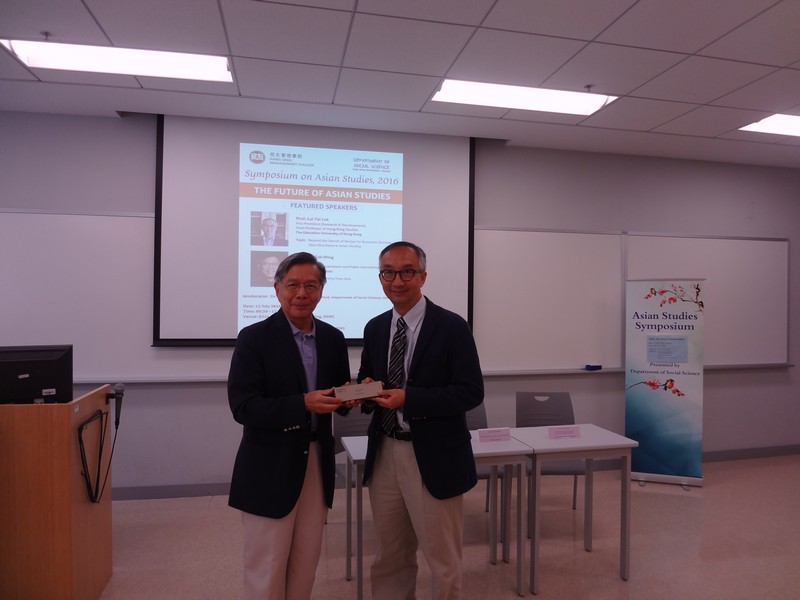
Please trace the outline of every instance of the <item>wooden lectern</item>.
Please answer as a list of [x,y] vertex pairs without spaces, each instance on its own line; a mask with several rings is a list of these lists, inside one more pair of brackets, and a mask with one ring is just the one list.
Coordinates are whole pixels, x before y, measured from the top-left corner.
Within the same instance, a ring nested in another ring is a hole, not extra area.
[[[91,421],[84,426],[82,434],[89,474],[93,485],[99,468],[101,488],[109,465],[113,430],[107,396],[111,386],[105,385],[68,403],[58,404],[0,405],[0,556],[0,598],[7,600],[95,600],[100,597],[112,574],[111,476],[99,503],[92,502],[82,473],[84,469],[78,439],[78,429],[99,410],[106,414],[104,418]],[[107,427],[103,441],[102,464],[98,465],[98,454],[101,438],[101,427]]]

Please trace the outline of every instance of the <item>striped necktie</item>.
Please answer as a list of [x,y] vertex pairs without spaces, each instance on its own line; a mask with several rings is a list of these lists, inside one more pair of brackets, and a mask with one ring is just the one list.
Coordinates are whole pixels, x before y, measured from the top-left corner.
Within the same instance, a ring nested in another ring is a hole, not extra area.
[[[406,326],[405,320],[401,317],[397,320],[396,330],[392,342],[390,352],[390,358],[388,372],[387,389],[393,389],[402,388],[405,382],[405,354],[407,345]],[[399,426],[397,422],[396,413],[396,409],[384,409],[384,413],[381,420],[381,424],[383,431],[390,436]]]

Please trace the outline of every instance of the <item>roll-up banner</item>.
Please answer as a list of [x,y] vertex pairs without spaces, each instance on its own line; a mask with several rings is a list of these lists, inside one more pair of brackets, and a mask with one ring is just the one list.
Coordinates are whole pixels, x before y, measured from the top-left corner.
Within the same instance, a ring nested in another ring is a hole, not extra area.
[[703,338],[705,306],[703,300],[703,280],[633,280],[626,283],[626,375],[625,382],[626,436],[640,442],[632,454],[632,479],[689,485],[702,486],[702,429],[704,349]]

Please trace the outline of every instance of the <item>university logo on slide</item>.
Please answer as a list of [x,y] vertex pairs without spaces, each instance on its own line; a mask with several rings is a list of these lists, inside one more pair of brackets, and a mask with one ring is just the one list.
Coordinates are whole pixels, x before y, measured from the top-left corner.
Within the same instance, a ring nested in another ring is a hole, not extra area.
[[264,152],[258,150],[254,150],[250,152],[249,157],[250,161],[255,164],[261,164],[266,160],[266,156]]

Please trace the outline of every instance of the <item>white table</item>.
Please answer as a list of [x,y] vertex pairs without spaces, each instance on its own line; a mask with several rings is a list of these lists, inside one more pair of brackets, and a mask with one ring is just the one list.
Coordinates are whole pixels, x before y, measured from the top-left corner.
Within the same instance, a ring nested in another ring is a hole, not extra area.
[[353,437],[343,437],[341,441],[347,457],[346,468],[346,565],[345,576],[348,581],[352,579],[352,496],[351,491],[353,483],[353,469],[355,468],[356,505],[356,526],[357,530],[356,539],[357,577],[357,599],[362,600],[363,596],[363,488],[362,484],[364,467],[367,450],[368,436],[355,436]]
[[[489,544],[490,562],[496,564],[497,528],[497,468],[504,467],[504,485],[511,485],[513,471],[517,473],[517,591],[520,596],[524,595],[523,589],[524,567],[524,548],[523,541],[525,534],[523,515],[525,506],[523,481],[524,469],[531,454],[531,448],[515,439],[504,441],[480,442],[477,432],[472,432],[472,444],[476,465],[486,465],[491,466]],[[351,581],[352,575],[351,563],[352,547],[352,502],[351,493],[354,468],[355,472],[356,504],[356,544],[357,600],[363,599],[363,497],[362,480],[368,440],[367,436],[342,437],[342,444],[347,455],[346,472],[346,579]],[[503,559],[509,561],[510,494],[503,494],[507,506],[500,512],[503,518]]]
[[628,580],[630,565],[630,505],[631,449],[638,446],[638,442],[592,424],[577,425],[579,437],[550,437],[550,426],[511,428],[512,437],[531,447],[533,452],[530,496],[529,501],[529,517],[531,524],[530,589],[534,595],[538,592],[540,528],[539,501],[541,482],[541,463],[548,460],[573,459],[585,459],[587,463],[585,482],[584,546],[587,551],[591,551],[592,543],[593,461],[602,458],[621,458],[620,576],[624,580]]
[[[523,589],[524,567],[524,544],[525,530],[523,517],[525,504],[523,480],[531,448],[525,444],[513,438],[505,441],[480,441],[478,432],[472,431],[472,447],[476,466],[490,466],[491,472],[489,483],[490,502],[489,519],[489,559],[492,564],[496,564],[497,531],[496,527],[497,519],[497,474],[499,466],[504,468],[504,484],[510,492],[513,472],[517,475],[517,591],[520,596],[524,595]],[[502,520],[503,558],[505,562],[509,561],[510,533],[510,493],[501,494],[506,504],[500,511]]]

